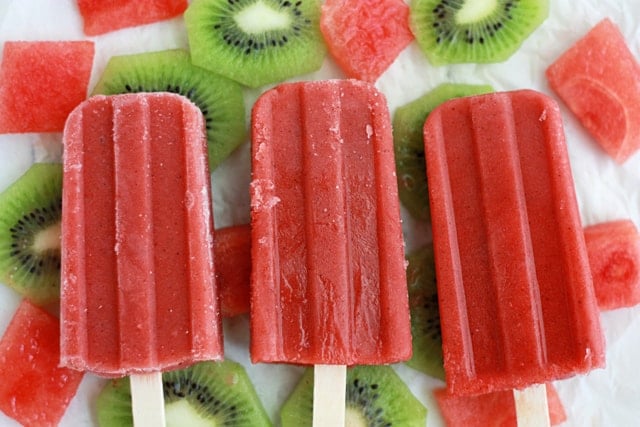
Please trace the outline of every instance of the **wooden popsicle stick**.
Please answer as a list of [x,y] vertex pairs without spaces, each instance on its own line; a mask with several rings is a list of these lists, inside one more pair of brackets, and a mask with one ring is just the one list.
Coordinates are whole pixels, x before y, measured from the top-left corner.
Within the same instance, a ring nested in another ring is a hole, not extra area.
[[529,387],[523,390],[513,390],[516,410],[517,423],[518,427],[546,427],[550,426],[546,387],[546,384],[537,384]]
[[345,426],[346,390],[346,365],[314,365],[314,372],[313,417],[313,427],[341,426]]
[[133,417],[135,427],[164,427],[166,424],[165,418],[162,376],[161,372],[154,372],[154,373],[131,375],[130,379],[132,403]]

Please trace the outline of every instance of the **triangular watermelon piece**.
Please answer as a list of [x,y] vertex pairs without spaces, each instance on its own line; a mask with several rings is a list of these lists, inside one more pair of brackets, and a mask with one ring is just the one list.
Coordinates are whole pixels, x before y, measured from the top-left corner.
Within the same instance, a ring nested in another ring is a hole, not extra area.
[[50,426],[57,425],[74,395],[83,376],[82,372],[59,367],[59,346],[60,340],[59,319],[26,300],[22,301],[0,342],[0,410],[24,425],[31,426]]
[[94,51],[94,43],[90,41],[40,41],[36,42],[14,41],[7,41],[4,46],[3,58],[0,73],[0,133],[61,132],[68,115],[79,103],[86,99],[89,81],[93,65]]
[[327,0],[322,7],[320,27],[331,54],[335,60],[347,76],[374,83],[378,78],[394,61],[400,52],[415,39],[409,27],[409,8],[403,0]]
[[[434,391],[434,395],[439,406],[443,418],[448,427],[484,427],[488,426],[501,427],[517,427],[517,420],[514,399],[512,390],[499,391],[485,394],[459,397],[451,395],[443,388]],[[566,413],[555,388],[549,382],[546,386],[549,413],[551,425],[557,425],[567,420]]]
[[128,27],[148,24],[172,18],[181,15],[186,9],[188,5],[187,0],[78,0],[78,6],[84,22],[84,34],[91,36],[98,35]]
[[640,148],[640,65],[634,57],[618,27],[610,19],[604,19],[555,61],[546,71],[549,84],[606,152],[619,163],[623,162]]
[[634,306],[640,304],[640,235],[634,223],[630,220],[624,219],[595,224],[585,228],[584,233],[598,307],[602,310],[610,310]]

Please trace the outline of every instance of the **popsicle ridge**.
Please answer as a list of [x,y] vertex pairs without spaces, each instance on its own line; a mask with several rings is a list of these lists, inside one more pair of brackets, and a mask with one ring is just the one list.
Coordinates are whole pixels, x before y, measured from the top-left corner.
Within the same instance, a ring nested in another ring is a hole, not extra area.
[[[518,366],[543,366],[546,362],[546,350],[538,281],[536,276],[528,213],[515,126],[511,101],[507,96],[490,102],[485,98],[475,98],[469,102],[472,133],[471,147],[476,163],[479,203],[482,214],[478,216],[483,225],[482,234],[486,242],[488,273],[488,297],[503,303],[492,307],[496,308],[495,315],[502,328],[496,328],[495,344],[503,348],[495,354],[510,356],[492,361],[510,370]],[[511,182],[506,191],[497,190],[496,183]],[[469,274],[476,274],[486,266],[482,266]],[[516,264],[521,268],[508,268]],[[494,123],[502,123],[497,128]]]
[[[142,363],[154,366],[158,364],[157,355],[152,349],[156,349],[156,310],[156,286],[154,250],[154,218],[152,168],[151,136],[149,130],[151,120],[147,98],[129,99],[118,98],[112,100],[113,110],[113,130],[112,135],[114,156],[115,206],[115,246],[116,260],[115,269],[118,286],[117,299],[117,310],[118,315],[120,362],[124,369],[131,369]],[[133,328],[127,328],[127,324],[131,324]]]
[[431,113],[424,126],[439,293],[441,316],[447,385],[451,392],[458,394],[480,393],[496,389],[520,388],[584,372],[604,364],[603,338],[600,330],[559,110],[556,103],[544,95],[526,90],[466,98],[448,102]]
[[[184,145],[185,169],[186,173],[185,190],[186,227],[189,258],[191,262],[187,265],[188,273],[191,283],[202,283],[206,286],[190,287],[189,301],[192,336],[192,348],[195,349],[194,356],[203,359],[208,358],[208,351],[197,355],[198,349],[208,349],[211,343],[218,343],[221,350],[217,359],[222,359],[222,332],[219,327],[211,328],[211,317],[213,312],[217,326],[221,324],[221,313],[217,299],[211,291],[211,287],[216,287],[214,276],[210,275],[210,271],[215,271],[213,254],[214,240],[214,225],[212,196],[210,189],[210,176],[209,163],[202,160],[207,158],[206,143],[202,143],[202,150],[195,150],[189,149],[188,145]],[[200,125],[201,114],[194,114],[192,103],[182,103],[183,116],[187,125],[182,128],[184,141],[194,141],[202,138],[202,130],[205,126],[204,122]],[[193,310],[194,307],[205,307],[205,310]],[[209,256],[200,256],[204,249]],[[208,225],[202,228],[202,224]]]
[[[401,343],[405,339],[411,339],[405,336],[407,317],[395,313],[406,308],[406,297],[404,293],[399,291],[399,280],[406,280],[406,264],[386,261],[390,259],[394,260],[405,259],[403,244],[397,245],[398,240],[403,241],[401,226],[399,219],[399,210],[395,207],[399,200],[395,162],[390,162],[388,158],[393,158],[393,144],[389,142],[388,136],[391,132],[391,127],[384,97],[377,91],[371,91],[369,100],[372,127],[375,131],[367,127],[365,131],[371,136],[374,152],[374,163],[376,180],[377,202],[376,210],[377,214],[378,262],[380,269],[379,291],[380,319],[385,319],[380,323],[382,342],[387,343]],[[412,345],[408,349],[398,345],[385,348],[381,346],[379,350],[390,359],[401,360],[411,357]]]
[[[222,355],[220,318],[215,292],[212,247],[213,222],[211,212],[211,202],[203,120],[201,112],[186,99],[177,95],[160,93],[93,97],[76,109],[69,117],[64,135],[65,153],[65,177],[63,199],[63,264],[61,361],[63,365],[107,376],[115,376],[176,368],[199,360],[220,359]],[[85,251],[85,257],[72,255],[75,250]]]
[[350,226],[351,206],[345,165],[344,140],[341,135],[342,128],[340,87],[336,86],[330,88],[332,93],[328,96],[319,94],[301,84],[298,95],[300,101],[301,145],[301,169],[303,185],[304,239],[306,247],[305,256],[306,268],[306,295],[308,299],[305,316],[308,330],[302,337],[308,341],[308,347],[320,349],[320,359],[344,358],[345,354],[352,351],[351,345],[353,341],[350,314],[354,312],[352,286],[341,287],[355,279],[348,240],[336,239],[336,236],[351,236]]
[[306,364],[343,364],[388,363],[409,358],[411,353],[408,320],[406,282],[396,186],[388,114],[384,99],[369,84],[346,80],[282,85],[261,96],[253,110],[253,151],[252,210],[253,253],[251,350],[253,362],[284,362]]

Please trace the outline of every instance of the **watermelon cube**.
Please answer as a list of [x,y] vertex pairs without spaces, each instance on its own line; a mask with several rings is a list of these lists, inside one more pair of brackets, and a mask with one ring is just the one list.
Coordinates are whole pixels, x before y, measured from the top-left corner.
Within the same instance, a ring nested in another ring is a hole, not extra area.
[[632,221],[624,219],[613,221],[605,222],[585,227],[584,232],[588,255],[592,273],[595,292],[598,305],[601,310],[609,310],[626,307],[630,307],[640,304],[640,234]]
[[[436,389],[434,394],[444,420],[448,427],[483,427],[487,426],[506,427],[517,427],[515,404],[512,390],[497,391],[485,394],[465,396],[453,396],[444,389]],[[555,388],[549,382],[546,386],[550,425],[557,425],[567,420],[564,408]]]
[[187,0],[78,0],[78,6],[84,22],[83,30],[86,35],[93,36],[102,34],[124,28],[153,23],[179,16],[185,11],[188,5]]
[[382,73],[390,66],[401,51],[409,45],[414,38],[408,24],[409,8],[403,0],[327,0],[322,7],[320,27],[331,54],[335,60],[347,76],[374,83]]
[[6,41],[0,71],[0,133],[57,132],[62,132],[68,114],[81,102],[86,99],[89,81],[93,65],[94,43],[90,41],[40,41],[36,42]]
[[636,151],[640,148],[640,72],[640,65],[630,51],[623,36],[615,24],[610,19],[604,19],[553,63],[546,71],[549,84],[608,154],[619,163],[623,163]]
[[226,317],[231,317],[249,312],[250,304],[251,244],[251,229],[249,224],[225,227],[217,229],[215,234],[214,249],[215,268],[217,277],[222,315]]
[[84,373],[59,367],[59,320],[44,310],[34,305],[27,300],[23,300],[13,317],[0,343],[0,410],[24,425],[33,426],[53,426],[58,424],[76,391]]

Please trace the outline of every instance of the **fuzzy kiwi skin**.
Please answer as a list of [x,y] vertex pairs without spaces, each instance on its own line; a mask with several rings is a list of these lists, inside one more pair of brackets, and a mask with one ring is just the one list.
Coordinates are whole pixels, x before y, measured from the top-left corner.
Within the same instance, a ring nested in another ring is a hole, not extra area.
[[[60,293],[60,229],[62,205],[62,165],[51,163],[36,163],[0,195],[0,280],[37,304],[44,305],[58,300]],[[48,236],[45,240],[49,246],[36,248],[35,242],[44,240],[37,237]]]
[[411,215],[418,220],[430,221],[429,199],[427,185],[424,142],[423,135],[423,126],[427,117],[433,109],[442,103],[450,99],[465,96],[493,92],[493,88],[488,85],[477,85],[446,83],[438,86],[428,93],[413,101],[398,108],[395,112],[393,118],[393,128],[394,150],[400,200]]
[[405,363],[412,368],[439,379],[445,380],[440,321],[437,293],[433,246],[429,244],[414,251],[407,255],[408,264],[407,271],[413,350],[413,357]]
[[247,139],[244,98],[241,86],[233,81],[193,65],[188,52],[180,49],[162,51],[116,56],[111,58],[92,94],[102,94],[107,95],[140,92],[170,92],[182,95],[190,99],[203,113],[207,132],[209,165],[212,171],[236,148]]
[[[378,366],[355,366],[347,368],[346,393],[346,425],[362,425],[357,423],[349,424],[350,416],[365,422],[365,425],[375,427],[393,426],[414,427],[424,427],[426,423],[427,409],[418,401],[405,384],[390,366],[382,365]],[[281,427],[312,427],[313,405],[313,368],[308,368],[281,409]]]
[[[171,404],[185,399],[195,413],[199,414],[199,419],[211,420],[211,426],[247,427],[268,427],[272,425],[242,365],[227,359],[221,362],[200,362],[186,369],[164,372],[162,376],[165,404],[165,411],[170,412]],[[129,379],[126,377],[109,381],[104,387],[96,400],[97,417],[100,427],[124,427],[133,426],[130,385]],[[180,426],[190,426],[190,419],[182,419]]]
[[260,3],[289,20],[289,25],[286,29],[272,28],[263,32],[248,35],[239,28],[234,18],[258,0],[193,0],[184,14],[192,59],[194,64],[233,79],[246,86],[253,88],[281,81],[295,76],[312,72],[320,68],[326,55],[327,50],[319,27],[321,0],[260,0]]
[[412,0],[410,12],[410,27],[421,49],[434,66],[458,63],[492,63],[505,61],[518,49],[526,38],[545,20],[549,13],[549,0],[497,0],[495,10],[487,16],[478,18],[472,22],[456,23],[456,16],[468,0]]

